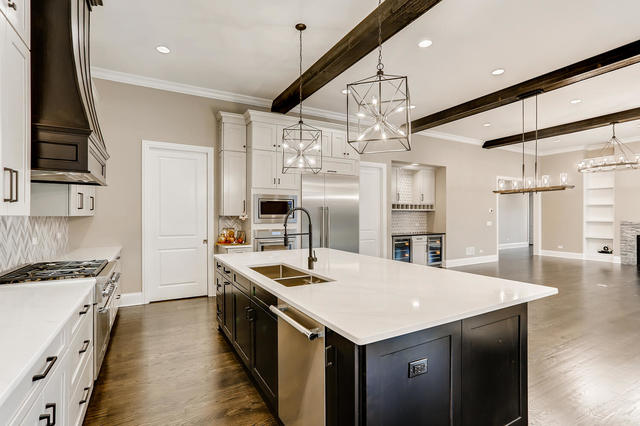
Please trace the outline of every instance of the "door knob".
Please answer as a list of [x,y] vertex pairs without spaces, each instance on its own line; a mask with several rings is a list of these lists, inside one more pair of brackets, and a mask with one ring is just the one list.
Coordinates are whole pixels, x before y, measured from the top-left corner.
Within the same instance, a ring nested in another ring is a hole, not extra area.
[[203,239],[203,244],[208,244],[208,239]]

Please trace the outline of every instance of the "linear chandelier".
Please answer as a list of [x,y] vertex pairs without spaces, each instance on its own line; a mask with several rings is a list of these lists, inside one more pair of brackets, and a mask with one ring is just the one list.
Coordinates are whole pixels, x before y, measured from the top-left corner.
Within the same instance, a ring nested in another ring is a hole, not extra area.
[[[612,123],[612,136],[601,150],[597,158],[585,159],[578,164],[578,171],[584,173],[605,172],[617,170],[632,170],[640,168],[640,155],[636,155],[633,151],[616,137],[615,130],[616,122]],[[614,153],[606,156],[601,155],[610,150]]]
[[543,175],[541,180],[538,179],[538,96],[539,92],[535,92],[535,153],[534,174],[533,178],[529,178],[525,179],[525,97],[522,98],[522,184],[516,180],[511,181],[513,186],[507,190],[505,180],[498,180],[498,189],[492,192],[503,195],[512,194],[519,194],[558,191],[562,191],[568,189],[573,189],[575,185],[568,185],[568,173],[560,173],[560,185],[551,185],[551,180],[549,175]]

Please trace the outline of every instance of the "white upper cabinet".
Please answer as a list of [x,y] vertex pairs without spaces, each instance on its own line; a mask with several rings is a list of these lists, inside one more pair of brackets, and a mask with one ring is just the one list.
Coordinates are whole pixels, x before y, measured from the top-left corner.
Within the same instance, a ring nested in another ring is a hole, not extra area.
[[277,150],[279,142],[282,136],[278,136],[278,126],[272,124],[257,122],[251,122],[248,126],[248,131],[250,144],[249,144],[252,149],[275,151]]
[[30,47],[30,0],[0,0],[0,10],[23,41],[27,47]]
[[69,216],[94,216],[96,208],[96,186],[71,184],[69,187]]
[[228,151],[222,151],[220,154],[220,172],[222,176],[220,208],[220,216],[239,216],[246,212],[246,153],[242,152]]
[[31,216],[72,216],[76,217],[83,216],[94,216],[97,208],[96,186],[88,185],[65,184],[57,183],[31,183]]
[[251,171],[252,187],[259,188],[272,189],[277,187],[277,181],[276,172],[277,168],[275,151],[259,150],[255,149],[251,151]]
[[221,150],[235,151],[242,152],[246,152],[246,127],[245,123],[221,122]]
[[359,156],[357,152],[347,143],[346,136],[344,132],[336,131],[332,133],[332,149],[331,156],[335,158],[341,158],[345,159],[358,160]]
[[282,162],[283,158],[282,152],[278,151],[276,160],[276,184],[278,189],[298,190],[298,182],[299,174],[295,173],[282,173],[283,166]]
[[413,203],[435,205],[435,174],[434,169],[429,168],[427,169],[421,169],[414,174],[413,181]]
[[31,119],[30,86],[30,53],[25,44],[4,18],[0,16],[0,103],[2,128],[0,132],[0,163],[2,174],[0,185],[2,189],[2,196],[0,200],[0,214],[9,215],[29,215],[30,207],[30,135]]

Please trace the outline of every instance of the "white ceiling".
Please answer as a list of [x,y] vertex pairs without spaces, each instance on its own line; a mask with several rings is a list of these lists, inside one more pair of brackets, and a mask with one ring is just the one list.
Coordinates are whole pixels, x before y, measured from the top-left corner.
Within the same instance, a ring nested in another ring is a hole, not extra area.
[[[309,66],[377,6],[376,0],[325,0],[321,2],[292,0],[193,0],[181,3],[165,0],[111,0],[95,10],[92,19],[92,63],[96,67],[272,100],[297,77],[297,34],[293,27],[296,22],[305,22],[309,28],[304,35],[304,64]],[[599,0],[444,0],[384,44],[385,72],[408,75],[412,97],[414,119],[525,80],[630,42],[640,39],[640,2],[636,0],[603,1]],[[539,126],[545,127],[640,106],[640,64],[539,96]],[[473,140],[484,140],[517,133],[521,130],[520,104],[513,104],[432,129],[439,132]],[[373,52],[305,101],[307,106],[341,113],[345,112],[345,99],[341,92],[347,83],[374,74],[377,54]],[[608,128],[559,137],[559,141],[542,141],[541,148],[549,151],[603,142],[609,135]],[[640,122],[620,125],[620,137],[630,139],[640,138]],[[527,131],[533,128],[533,111],[530,100],[527,109]],[[158,44],[168,45],[173,52],[163,56],[154,50]],[[425,37],[434,41],[431,47],[422,50],[416,44]],[[501,76],[491,76],[491,70],[500,67],[507,71]],[[583,103],[572,105],[568,100],[581,98]]]

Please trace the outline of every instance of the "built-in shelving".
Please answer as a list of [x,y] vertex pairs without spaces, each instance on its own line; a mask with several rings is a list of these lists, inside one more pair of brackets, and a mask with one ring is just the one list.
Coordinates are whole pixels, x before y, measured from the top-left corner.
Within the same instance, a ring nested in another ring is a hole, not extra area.
[[615,233],[615,172],[600,172],[598,173],[588,173],[583,175],[584,191],[584,210],[583,215],[584,219],[583,230],[584,239],[583,245],[584,258],[596,260],[613,260],[612,254],[599,253],[605,246],[612,250],[614,245]]

